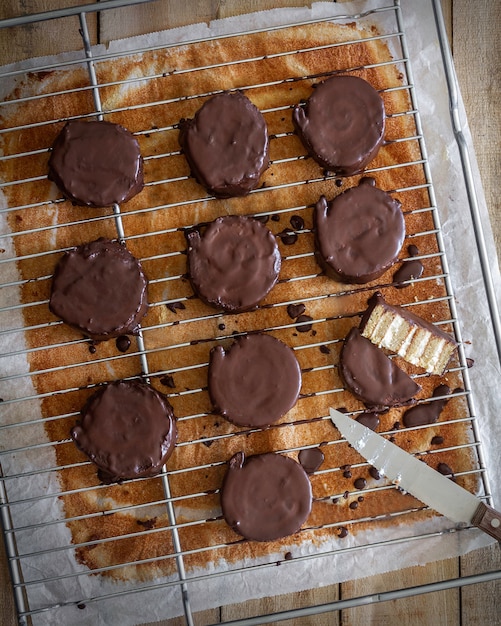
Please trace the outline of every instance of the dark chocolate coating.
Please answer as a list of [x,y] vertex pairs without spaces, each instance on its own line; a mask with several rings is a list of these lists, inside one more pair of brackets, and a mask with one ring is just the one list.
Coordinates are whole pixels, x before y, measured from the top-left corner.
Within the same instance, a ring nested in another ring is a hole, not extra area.
[[311,511],[312,495],[310,480],[301,465],[289,457],[273,453],[260,454],[246,458],[243,452],[239,452],[231,458],[221,491],[221,504],[224,518],[230,527],[245,538],[257,541],[271,541],[296,533],[305,521]]
[[71,436],[78,448],[88,456],[98,467],[106,478],[106,482],[153,476],[159,473],[172,452],[176,443],[177,431],[172,407],[164,396],[145,383],[134,381],[117,381],[106,385],[93,394],[86,403],[81,412],[80,421],[71,429]]
[[117,124],[101,121],[81,121],[75,120],[66,123],[54,143],[49,162],[49,179],[55,182],[65,196],[76,204],[93,207],[107,207],[117,203],[124,203],[143,189],[143,162],[138,141],[128,130]]
[[198,111],[193,119],[181,120],[179,141],[192,171],[198,182],[212,194],[218,197],[229,197],[246,195],[258,186],[260,176],[269,165],[268,148],[268,134],[265,120],[257,107],[241,92],[225,92],[211,97]]
[[299,462],[307,474],[311,474],[315,472],[319,469],[322,464],[324,460],[324,455],[321,449],[317,447],[318,448],[306,448],[299,451],[298,458]]
[[385,119],[384,104],[377,91],[366,81],[356,76],[334,76],[323,82],[318,84],[304,106],[296,106],[293,111],[293,123],[297,133],[308,152],[323,168],[341,176],[349,176],[361,172],[376,155],[384,139]]
[[382,275],[397,259],[405,237],[405,223],[400,203],[385,192],[371,184],[373,179],[363,179],[360,184],[342,193],[329,202],[322,196],[315,206],[314,219],[315,241],[318,261],[330,277],[340,282],[362,284],[374,280]]
[[254,309],[276,283],[281,265],[281,259],[277,243],[271,231],[261,223],[253,218],[238,216],[223,216],[210,223],[202,235],[196,230],[188,233],[188,262],[190,279],[194,290],[201,299],[208,304],[235,313]]
[[392,361],[384,352],[361,335],[359,329],[354,326],[350,331],[344,342],[340,356],[340,373],[348,389],[359,399],[371,408],[380,408],[407,404],[420,391],[421,387]]
[[121,243],[101,238],[94,241],[77,247],[65,253],[56,267],[53,279],[49,306],[52,313],[90,338],[96,340],[103,340],[113,337],[135,333],[148,308],[147,293],[147,279],[138,260]]
[[301,385],[301,372],[300,367],[292,349],[274,337],[262,334],[252,334],[237,338],[233,344],[226,350],[220,345],[211,350],[208,377],[208,390],[215,410],[231,422],[239,426],[266,427],[278,420],[296,404]]

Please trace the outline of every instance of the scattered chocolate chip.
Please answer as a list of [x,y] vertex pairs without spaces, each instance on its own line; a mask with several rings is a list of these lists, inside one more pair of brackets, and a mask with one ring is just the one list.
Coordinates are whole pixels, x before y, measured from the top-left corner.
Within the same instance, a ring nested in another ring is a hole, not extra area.
[[341,187],[343,184],[343,183],[342,179],[337,179],[336,178],[335,183],[337,187]]
[[270,216],[268,215],[263,215],[261,216],[254,216],[254,219],[261,222],[261,223],[266,224],[268,221]]
[[208,448],[212,447],[211,446],[214,442],[214,440],[206,439],[202,441],[203,445],[204,445]]
[[358,502],[362,502],[364,501],[364,497],[362,496],[358,496],[357,500]]
[[401,426],[400,422],[398,421],[396,421],[393,425],[393,430],[398,430]]
[[175,388],[176,386],[172,375],[163,375],[160,381],[161,384],[170,388]]
[[369,471],[370,476],[376,480],[380,480],[381,478],[381,476],[378,470],[374,467],[371,467],[370,466]]
[[297,215],[293,215],[290,219],[290,222],[293,229],[298,230],[302,230],[304,227],[304,220],[301,216]]
[[408,249],[408,254],[413,257],[418,255],[419,253],[419,251],[416,245],[412,244],[408,246],[407,251]]
[[312,328],[312,324],[307,324],[304,322],[312,322],[313,318],[307,315],[300,315],[296,320],[297,325],[298,323],[297,330],[299,332],[307,332],[311,330]]
[[226,327],[224,323],[220,323],[218,326],[219,330],[225,330]]
[[343,472],[343,477],[346,478],[351,478],[352,476],[352,474],[350,470],[349,469],[345,469]]
[[281,221],[280,220],[280,215],[276,214],[274,214],[271,216],[271,220],[277,222]]
[[298,236],[294,231],[289,228],[285,228],[284,230],[279,233],[278,234],[278,238],[279,236],[281,240],[284,245],[291,245],[295,244],[298,238]]
[[284,556],[285,560],[292,560],[293,557],[291,552],[287,552]]
[[358,503],[357,501],[353,501],[349,504],[349,508],[353,510],[357,509],[358,507]]
[[81,610],[85,609],[86,607],[85,603],[79,603],[78,605],[77,603],[77,608]]
[[137,524],[143,527],[148,530],[153,528],[154,527],[157,520],[157,519],[158,518],[154,517],[153,518],[145,520],[137,520]]
[[183,310],[186,308],[183,302],[178,301],[178,302],[167,303],[166,306],[170,311],[176,314],[177,314],[177,309]]
[[345,527],[341,527],[339,530],[338,538],[344,538],[348,535],[348,531]]
[[343,495],[343,498],[346,499],[349,497],[349,491],[345,491]]
[[441,436],[437,435],[432,438],[430,443],[432,444],[430,445],[439,445],[443,443],[444,442],[444,438]]
[[121,352],[126,352],[129,348],[131,344],[130,338],[129,337],[125,335],[120,335],[122,336],[117,337],[115,342],[116,344],[117,349]]
[[469,368],[473,367],[474,363],[474,359],[470,358],[466,358],[466,363],[468,368]]
[[325,345],[320,345],[319,348],[320,352],[321,352],[324,354],[330,354],[330,352],[331,352],[329,347]]
[[96,347],[94,343],[90,343],[88,347],[89,352],[92,354],[96,353]]
[[360,490],[365,488],[366,484],[367,484],[365,478],[361,477],[358,477],[354,482],[354,484],[355,488]]
[[437,467],[437,469],[441,474],[445,475],[449,475],[453,476],[453,470],[445,463],[439,463]]
[[295,319],[297,318],[305,312],[306,308],[304,304],[303,303],[299,303],[297,304],[289,304],[287,307],[287,313],[291,319]]

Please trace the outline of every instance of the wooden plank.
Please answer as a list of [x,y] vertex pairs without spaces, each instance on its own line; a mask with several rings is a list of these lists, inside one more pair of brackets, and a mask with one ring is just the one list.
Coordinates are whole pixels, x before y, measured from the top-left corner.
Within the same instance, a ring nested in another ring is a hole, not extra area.
[[[501,626],[501,584],[499,580],[488,583],[470,585],[461,589],[461,626],[485,625],[494,626]],[[493,544],[486,548],[474,551],[461,558],[461,576],[467,576],[501,569],[501,550],[499,544]]]
[[[428,624],[455,625],[460,623],[460,597],[458,588],[397,600],[366,605],[342,611],[341,622],[344,626],[364,626],[368,624],[375,626],[399,625],[404,626],[415,626]],[[459,559],[453,558],[432,563],[422,567],[412,567],[377,576],[347,582],[342,585],[342,599],[355,597],[445,580],[459,576]]]
[[[34,57],[81,49],[81,40],[78,35],[79,23],[78,15],[59,20],[53,20],[0,31],[0,65]],[[74,6],[82,4],[80,0],[25,0],[21,3],[17,0],[1,0],[0,5],[0,19],[8,18]],[[97,14],[90,14],[86,18],[92,44],[97,43]]]
[[468,0],[454,0],[452,19],[454,62],[467,114],[491,220],[498,250],[501,246],[501,199],[498,189],[498,182],[501,163],[500,135],[501,131],[501,108],[499,104],[501,97],[501,75],[500,71],[501,45],[501,3],[490,0],[479,0],[473,3]]

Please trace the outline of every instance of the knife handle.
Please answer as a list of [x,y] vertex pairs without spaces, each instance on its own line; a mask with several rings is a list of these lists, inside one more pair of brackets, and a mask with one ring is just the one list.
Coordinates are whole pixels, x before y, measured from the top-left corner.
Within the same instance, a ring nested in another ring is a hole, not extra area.
[[477,509],[472,519],[472,524],[493,537],[499,541],[501,541],[501,513],[482,502]]

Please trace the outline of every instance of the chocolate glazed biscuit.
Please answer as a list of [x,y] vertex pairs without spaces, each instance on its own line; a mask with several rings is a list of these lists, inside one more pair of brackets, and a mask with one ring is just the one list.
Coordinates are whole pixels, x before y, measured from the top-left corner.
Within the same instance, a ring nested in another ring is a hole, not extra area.
[[93,207],[106,207],[118,203],[126,202],[143,189],[143,162],[138,141],[128,130],[117,124],[101,121],[83,121],[75,120],[66,123],[54,143],[49,162],[49,179],[55,182],[65,196],[76,204]]
[[238,91],[219,94],[209,99],[197,112],[193,119],[181,120],[179,141],[192,171],[198,182],[212,194],[220,198],[246,195],[258,186],[260,176],[269,165],[268,150],[268,135],[266,123],[260,111],[245,95]]
[[274,236],[268,228],[254,218],[239,216],[223,216],[210,223],[201,235],[196,229],[188,233],[188,264],[191,283],[195,292],[205,303],[232,313],[236,313],[254,309],[273,287],[277,280],[281,265],[280,253]]
[[103,482],[116,482],[121,480],[153,476],[159,473],[172,452],[176,443],[177,431],[172,407],[164,396],[145,383],[134,381],[116,381],[101,388],[90,397],[82,410],[79,422],[71,429],[71,436],[79,449],[84,452],[99,469],[99,475]]
[[317,203],[314,212],[314,228],[317,259],[329,277],[341,282],[361,284],[374,280],[379,277],[397,261],[405,236],[405,223],[400,203],[382,190],[376,187],[374,179],[365,176],[358,186],[349,189],[328,202],[323,195]]
[[246,458],[243,452],[239,452],[231,458],[221,491],[221,504],[224,518],[230,527],[245,538],[257,541],[272,541],[296,533],[310,514],[312,503],[312,491],[310,481],[302,466],[291,458],[275,453],[268,453],[251,456]]
[[259,334],[252,334],[238,338],[226,351],[221,345],[211,349],[208,377],[208,388],[211,399],[216,411],[231,422],[239,426],[265,427],[275,422],[294,406],[297,400],[301,385],[301,371],[293,350],[277,339],[269,335]]
[[385,119],[384,103],[378,93],[367,81],[355,76],[334,76],[323,82],[318,84],[304,106],[296,106],[293,111],[293,123],[297,133],[308,152],[322,167],[340,176],[349,176],[361,172],[376,155],[384,139]]
[[138,327],[148,308],[147,291],[148,281],[138,260],[120,243],[103,238],[77,247],[65,253],[56,267],[53,279],[49,307],[52,313],[69,325],[79,330],[85,335],[95,340],[103,340],[137,332]]

